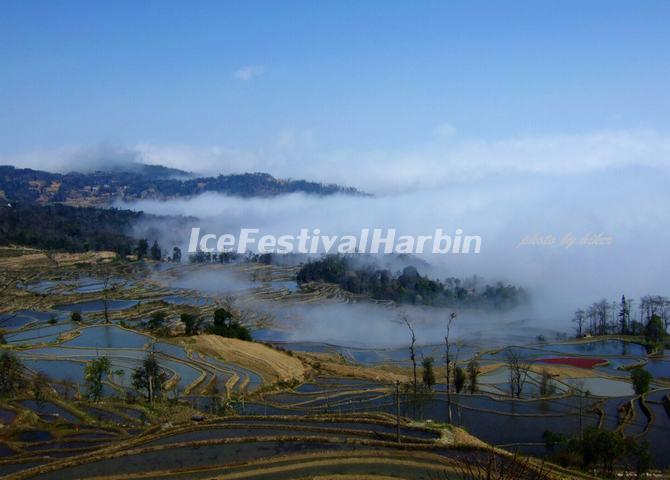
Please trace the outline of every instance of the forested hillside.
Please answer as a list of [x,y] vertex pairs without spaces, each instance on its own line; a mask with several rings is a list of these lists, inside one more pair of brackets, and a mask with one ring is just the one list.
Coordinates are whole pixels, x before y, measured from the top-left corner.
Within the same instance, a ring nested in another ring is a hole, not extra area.
[[109,206],[115,199],[132,200],[148,198],[163,199],[192,196],[206,192],[215,192],[244,197],[266,197],[298,192],[317,195],[329,195],[338,193],[353,194],[362,194],[355,189],[331,184],[324,184],[299,180],[278,179],[266,173],[249,173],[211,177],[194,177],[187,172],[163,167],[134,164],[127,167],[87,173],[74,172],[62,174],[29,169],[18,169],[12,166],[0,166],[0,197],[10,202],[38,203],[42,204],[55,203],[63,203],[76,206]]
[[133,253],[137,241],[127,234],[130,230],[133,223],[148,216],[140,212],[127,210],[72,207],[58,204],[44,206],[18,203],[11,205],[4,204],[0,206],[0,245],[16,244],[52,250],[62,250],[72,252],[95,250],[108,250],[123,254]]

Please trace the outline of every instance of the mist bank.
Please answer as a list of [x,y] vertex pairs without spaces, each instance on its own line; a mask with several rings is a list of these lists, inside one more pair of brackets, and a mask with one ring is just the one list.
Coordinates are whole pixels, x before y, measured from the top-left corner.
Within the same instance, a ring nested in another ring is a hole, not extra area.
[[[667,247],[670,233],[667,209],[670,199],[665,170],[658,168],[627,167],[576,175],[553,176],[544,174],[502,175],[470,183],[408,193],[367,197],[334,196],[318,198],[294,193],[270,199],[255,198],[245,199],[208,193],[188,200],[158,201],[148,200],[117,205],[156,214],[193,216],[199,219],[180,227],[166,222],[150,225],[159,231],[162,244],[186,246],[192,226],[217,235],[255,227],[268,235],[297,234],[301,228],[318,229],[325,235],[355,234],[363,228],[395,228],[399,234],[420,235],[441,228],[448,232],[460,228],[483,239],[479,254],[424,254],[420,258],[432,266],[431,276],[439,278],[450,276],[466,277],[476,274],[487,280],[509,282],[529,290],[537,316],[550,321],[564,320],[577,306],[596,298],[615,298],[623,293],[633,297],[669,291],[670,281],[664,267],[670,259]],[[559,244],[567,234],[579,240],[590,234],[604,235],[611,239],[611,245],[577,244],[568,247]],[[522,245],[522,240],[529,236],[556,238],[555,244]]]
[[[336,300],[325,298],[316,303],[294,303],[289,300],[281,301],[266,300],[254,297],[249,291],[261,285],[239,270],[206,264],[198,267],[174,271],[176,277],[167,279],[157,273],[155,279],[172,287],[194,289],[205,293],[223,297],[235,307],[248,312],[254,312],[265,324],[269,321],[269,327],[253,332],[255,338],[261,340],[278,340],[290,342],[317,342],[353,347],[405,347],[408,340],[408,330],[401,317],[406,315],[413,324],[418,343],[425,345],[443,343],[446,322],[453,309],[414,305],[392,305],[388,303],[380,304],[364,301],[356,303],[340,303]],[[452,332],[455,341],[486,347],[503,346],[507,344],[523,344],[534,341],[540,335],[550,339],[571,329],[571,323],[553,326],[538,321],[530,307],[524,306],[504,312],[473,308],[456,310],[458,314]]]

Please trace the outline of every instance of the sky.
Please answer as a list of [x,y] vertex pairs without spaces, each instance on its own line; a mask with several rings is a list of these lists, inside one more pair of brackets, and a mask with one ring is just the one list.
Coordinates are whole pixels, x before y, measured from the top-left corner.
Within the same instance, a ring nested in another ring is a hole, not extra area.
[[661,1],[463,2],[342,1],[338,2],[186,2],[2,1],[0,22],[0,161],[55,169],[72,168],[103,151],[130,150],[146,161],[210,172],[262,170],[278,175],[347,183],[340,165],[363,164],[364,170],[347,182],[377,192],[392,190],[399,174],[392,168],[391,179],[378,185],[366,180],[385,158],[401,156],[400,164],[417,157],[434,159],[409,174],[400,190],[426,186],[435,162],[469,163],[472,156],[487,157],[501,149],[513,157],[534,157],[539,144],[560,145],[559,152],[599,148],[591,144],[595,135],[628,138],[634,152],[647,147],[650,136],[667,148],[670,72],[670,3]]

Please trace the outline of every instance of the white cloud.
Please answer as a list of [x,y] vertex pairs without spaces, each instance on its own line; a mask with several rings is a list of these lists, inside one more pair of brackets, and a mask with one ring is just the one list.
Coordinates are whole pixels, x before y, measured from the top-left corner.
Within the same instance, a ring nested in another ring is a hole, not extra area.
[[264,72],[264,67],[260,65],[248,65],[240,68],[234,72],[236,78],[241,81],[249,81],[263,74]]

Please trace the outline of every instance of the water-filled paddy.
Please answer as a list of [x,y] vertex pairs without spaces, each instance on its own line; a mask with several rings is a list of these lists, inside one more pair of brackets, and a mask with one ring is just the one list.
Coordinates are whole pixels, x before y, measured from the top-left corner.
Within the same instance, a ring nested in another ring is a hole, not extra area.
[[0,458],[3,458],[15,455],[17,453],[16,452],[5,444],[4,443],[0,443]]
[[3,477],[7,475],[34,467],[47,463],[47,460],[37,460],[39,461],[32,460],[13,463],[11,463],[0,465],[0,477]]
[[173,304],[182,305],[187,305],[199,307],[210,305],[215,303],[212,299],[201,297],[186,295],[170,295],[162,298],[165,302]]
[[604,401],[602,407],[604,417],[603,420],[603,426],[610,430],[614,430],[618,428],[622,421],[625,410],[622,408],[634,397],[630,396],[613,398]]
[[133,331],[125,329],[115,325],[103,325],[84,328],[78,336],[60,345],[64,347],[94,347],[107,349],[124,348],[129,348],[140,349],[152,342],[152,338],[146,335]]
[[655,461],[658,467],[667,468],[670,466],[670,457],[668,454],[668,439],[670,436],[670,414],[661,404],[648,404],[654,416],[654,421],[650,426],[649,431],[641,438],[650,442],[650,448]]
[[164,356],[159,354],[158,357],[158,361],[161,366],[174,372],[179,376],[178,389],[183,391],[199,378],[202,373],[202,371],[184,363],[169,359]]
[[67,360],[49,360],[24,358],[22,361],[25,366],[36,372],[42,372],[46,374],[52,379],[57,381],[70,380],[82,384],[84,380],[84,365],[82,362]]
[[59,441],[45,443],[34,445],[30,445],[26,447],[26,451],[39,452],[53,450],[82,449],[89,449],[100,448],[109,444],[109,442],[103,441],[88,441],[84,440],[80,441],[67,440]]
[[132,423],[132,421],[122,416],[111,411],[106,409],[89,406],[83,406],[82,409],[93,418],[99,421],[104,421],[119,424],[125,424]]
[[46,322],[54,314],[59,312],[46,312],[31,310],[20,310],[18,311],[0,314],[0,327],[6,329],[17,329],[29,323],[38,322]]
[[53,421],[61,419],[71,422],[78,422],[80,419],[72,413],[64,408],[50,401],[24,400],[17,402],[22,406],[37,413],[46,421]]
[[157,352],[164,353],[183,360],[188,360],[184,347],[177,345],[161,341],[156,343],[153,348]]
[[543,350],[553,351],[568,354],[572,354],[594,356],[628,356],[645,357],[647,352],[645,347],[639,344],[617,340],[595,340],[586,342],[572,343],[547,344],[542,346]]
[[117,435],[113,433],[109,432],[95,431],[89,432],[83,432],[71,434],[64,437],[71,440],[86,439],[113,439],[117,437]]
[[52,342],[57,341],[60,336],[74,330],[77,326],[70,322],[60,322],[54,325],[46,325],[36,328],[32,328],[14,333],[8,334],[5,336],[5,340],[9,343],[16,345],[27,345]]
[[[240,426],[236,428],[232,426],[224,428],[216,427],[177,434],[150,442],[146,445],[168,445],[183,442],[229,438],[254,437],[291,436],[316,436],[330,438],[360,437],[369,438],[375,438],[373,431],[360,431],[345,434],[336,432],[324,432],[301,427],[301,424],[295,425],[273,426]],[[329,428],[328,425],[320,425],[319,428]]]
[[638,435],[644,432],[647,426],[648,420],[646,415],[640,405],[640,403],[637,399],[632,402],[633,407],[634,415],[633,419],[625,425],[624,430],[625,435],[630,436]]
[[15,435],[15,439],[22,442],[40,442],[52,440],[53,436],[50,432],[42,430],[26,430],[22,431]]
[[662,358],[650,358],[647,364],[643,368],[651,374],[655,378],[659,378],[670,379],[670,357],[667,355]]
[[105,349],[93,347],[89,348],[81,347],[71,347],[56,346],[52,347],[44,347],[24,350],[22,354],[35,357],[62,357],[58,359],[69,359],[86,361],[100,356],[105,355],[111,358],[126,358],[134,360],[143,359],[147,353],[145,350],[125,348],[111,348]]
[[[65,311],[85,313],[102,312],[105,308],[105,304],[104,300],[93,300],[89,301],[76,303],[55,305],[53,309]],[[124,310],[135,306],[140,302],[137,300],[107,300],[107,311],[113,311]]]
[[265,441],[249,443],[245,442],[217,445],[204,445],[196,447],[182,447],[143,453],[115,458],[67,468],[34,477],[43,480],[51,479],[74,478],[98,475],[119,475],[151,471],[158,465],[163,469],[192,468],[243,462],[298,452],[305,453],[327,449],[328,451],[356,450],[363,447],[341,444],[323,444],[314,440],[309,442],[286,442]]
[[274,281],[270,282],[270,286],[274,289],[280,290],[285,289],[289,290],[291,292],[295,292],[300,290],[299,286],[295,280],[287,280],[285,281]]
[[25,285],[25,289],[30,292],[39,294],[56,293],[66,295],[92,293],[101,292],[106,289],[117,288],[122,285],[129,285],[134,282],[118,277],[111,278],[106,282],[99,279],[88,277],[78,279],[56,280],[42,280]]
[[[396,433],[396,425],[388,424],[382,424],[372,421],[368,421],[361,419],[354,422],[338,419],[336,416],[330,419],[318,421],[298,418],[286,420],[282,419],[271,419],[259,417],[250,416],[242,418],[238,418],[222,419],[220,424],[241,424],[245,425],[264,424],[281,425],[306,427],[337,428],[351,430],[359,430],[392,434]],[[401,435],[423,439],[436,439],[440,436],[439,432],[401,425]]]
[[582,378],[565,379],[565,382],[577,388],[583,389],[583,391],[587,391],[592,395],[598,396],[613,397],[631,395],[634,393],[632,385],[629,381],[611,379],[600,377],[586,377]]
[[44,294],[48,293],[56,287],[60,285],[63,282],[51,280],[40,280],[42,281],[35,282],[25,285],[26,290],[33,293]]
[[16,416],[16,412],[4,408],[0,408],[0,423],[7,425],[8,424],[12,422]]
[[228,371],[237,374],[240,379],[237,385],[248,379],[248,382],[246,386],[246,391],[252,391],[258,389],[262,383],[262,379],[259,375],[252,371],[230,363],[226,363],[214,357],[202,355],[194,355],[194,358],[198,358],[209,364],[219,368],[224,371]]

